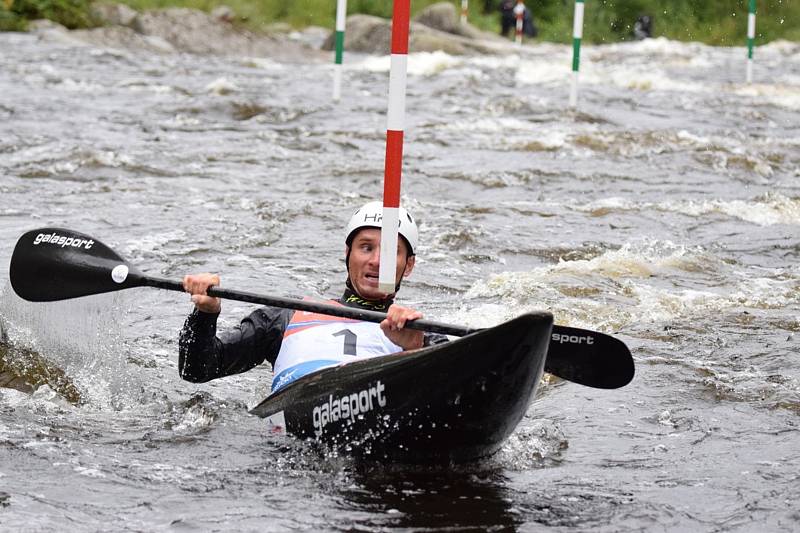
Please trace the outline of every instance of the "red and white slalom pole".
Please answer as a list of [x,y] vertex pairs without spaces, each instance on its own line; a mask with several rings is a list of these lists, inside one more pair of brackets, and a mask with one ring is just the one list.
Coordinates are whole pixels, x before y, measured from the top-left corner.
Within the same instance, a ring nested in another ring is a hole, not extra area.
[[516,20],[516,28],[515,37],[517,46],[521,46],[522,42],[523,28],[524,21],[523,20],[525,8],[523,0],[518,0],[513,10]]
[[461,0],[461,12],[460,21],[462,25],[466,24],[467,23],[468,15],[468,0]]
[[392,21],[391,58],[387,120],[387,132],[384,179],[383,208],[379,278],[379,290],[387,294],[394,294],[396,285],[396,260],[399,220],[399,214],[404,132],[410,9],[410,0],[394,0]]

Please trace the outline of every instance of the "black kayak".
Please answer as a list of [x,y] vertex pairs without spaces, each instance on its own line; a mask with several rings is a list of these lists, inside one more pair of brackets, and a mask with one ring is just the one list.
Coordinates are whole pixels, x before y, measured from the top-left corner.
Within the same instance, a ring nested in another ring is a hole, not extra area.
[[267,419],[269,431],[317,441],[329,448],[349,455],[413,463],[446,462],[464,462],[487,456],[497,451],[525,414],[542,376],[554,319],[549,312],[525,314],[507,322],[449,342],[414,351],[361,360],[320,370],[299,379],[264,400],[249,412]]

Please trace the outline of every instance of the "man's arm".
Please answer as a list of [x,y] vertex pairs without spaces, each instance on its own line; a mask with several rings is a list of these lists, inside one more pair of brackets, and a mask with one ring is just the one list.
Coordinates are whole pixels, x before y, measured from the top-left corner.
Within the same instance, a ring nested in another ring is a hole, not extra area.
[[203,312],[195,309],[187,319],[179,336],[179,374],[184,380],[199,383],[222,377],[247,371],[267,360],[273,364],[281,346],[283,334],[290,319],[292,312],[286,309],[264,307],[253,312],[238,325],[218,338],[216,334],[216,323],[218,314]]
[[220,278],[217,274],[203,273],[184,276],[183,287],[190,295],[196,308],[187,319],[179,337],[179,374],[183,379],[193,382],[205,382],[213,379],[246,371],[269,359],[273,362],[280,348],[283,332],[288,321],[282,310],[266,308],[255,311],[221,339],[216,337],[217,319],[221,310],[221,299],[206,295],[209,288],[220,285]]

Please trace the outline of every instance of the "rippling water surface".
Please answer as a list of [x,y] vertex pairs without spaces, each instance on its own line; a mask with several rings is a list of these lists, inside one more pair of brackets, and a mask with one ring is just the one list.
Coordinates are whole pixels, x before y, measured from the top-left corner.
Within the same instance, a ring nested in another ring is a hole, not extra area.
[[[16,373],[59,372],[62,378],[31,393],[0,387],[0,530],[212,530],[231,531],[334,530],[740,530],[796,531],[800,526],[800,361],[800,44],[779,41],[756,49],[756,84],[744,85],[744,50],[660,40],[585,48],[579,111],[566,108],[571,48],[543,44],[488,57],[410,56],[403,202],[421,221],[418,266],[400,296],[432,319],[478,326],[492,325],[530,309],[549,309],[561,323],[615,333],[631,347],[638,366],[636,379],[626,388],[605,392],[556,381],[546,383],[516,432],[497,456],[475,465],[429,469],[363,464],[327,456],[302,443],[266,436],[260,420],[245,411],[269,391],[267,367],[200,386],[177,377],[177,334],[191,306],[187,296],[146,288],[49,304],[24,303],[9,289],[7,268],[16,239],[27,229],[56,225],[92,234],[149,274],[175,278],[196,271],[220,272],[227,287],[281,296],[338,296],[344,279],[342,229],[353,208],[382,194],[388,58],[348,55],[342,104],[330,103],[330,65],[311,62],[297,66],[267,59],[155,55],[53,42],[22,34],[0,34],[0,269],[3,364]],[[232,325],[251,307],[226,301],[221,322]],[[81,403],[67,402],[64,382],[79,392]]]

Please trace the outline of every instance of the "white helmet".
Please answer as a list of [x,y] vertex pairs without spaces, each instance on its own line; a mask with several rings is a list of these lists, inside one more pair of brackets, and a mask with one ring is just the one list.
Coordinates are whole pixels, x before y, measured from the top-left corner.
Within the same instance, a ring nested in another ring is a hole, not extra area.
[[[381,228],[383,209],[383,203],[378,201],[374,201],[366,204],[357,210],[350,219],[347,225],[345,234],[346,236],[345,242],[349,246],[356,231],[365,227]],[[404,208],[399,207],[399,225],[398,232],[405,240],[409,248],[409,256],[414,255],[419,241],[417,225],[412,217]]]

